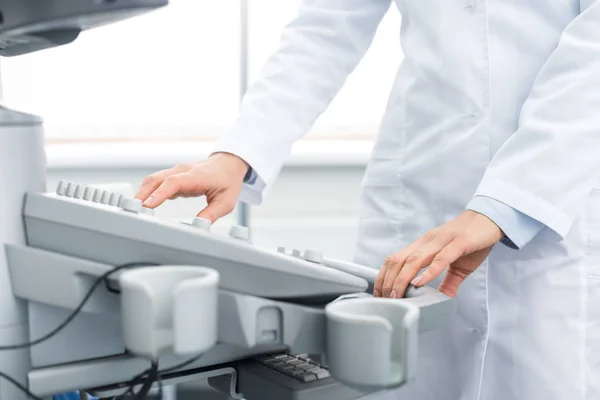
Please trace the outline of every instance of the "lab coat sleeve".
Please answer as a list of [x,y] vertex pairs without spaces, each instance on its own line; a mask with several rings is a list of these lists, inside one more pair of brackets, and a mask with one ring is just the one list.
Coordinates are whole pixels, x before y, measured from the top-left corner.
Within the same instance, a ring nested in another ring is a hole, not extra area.
[[348,75],[352,72],[369,48],[378,26],[391,4],[391,0],[303,0],[296,18],[284,29],[278,50],[267,60],[257,79],[249,89],[243,99],[239,115],[231,128],[221,136],[215,152],[226,152],[234,154],[245,160],[257,175],[257,180],[245,184],[240,200],[253,204],[260,203],[264,195],[277,176],[294,143],[310,130],[315,121],[331,102],[343,85]]
[[518,130],[509,138],[492,159],[476,192],[476,196],[486,196],[497,200],[542,223],[557,240],[564,239],[576,218],[581,215],[587,198],[597,183],[600,173],[600,0],[582,2],[582,11],[564,31],[556,48],[541,70],[522,109]]
[[481,196],[475,196],[466,208],[484,215],[494,222],[504,233],[505,235],[501,241],[504,245],[513,249],[520,249],[535,237],[544,226],[538,221],[526,215],[503,203],[489,197]]

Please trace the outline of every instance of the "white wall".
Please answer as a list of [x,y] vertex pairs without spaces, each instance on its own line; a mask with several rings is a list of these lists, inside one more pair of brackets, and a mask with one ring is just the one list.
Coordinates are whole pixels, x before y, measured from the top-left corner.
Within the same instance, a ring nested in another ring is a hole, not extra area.
[[[359,165],[299,166],[285,167],[280,176],[263,205],[251,208],[250,220],[253,242],[257,244],[274,248],[281,245],[290,247],[318,249],[331,256],[348,260],[352,258],[356,232],[357,210],[360,188],[364,167]],[[55,190],[57,182],[62,179],[84,184],[115,182],[128,182],[136,189],[146,175],[165,167],[157,163],[156,167],[88,167],[84,168],[70,167],[50,167],[48,175],[48,191]],[[179,199],[168,202],[157,210],[157,215],[164,218],[181,219],[192,219],[205,203],[203,199]],[[236,220],[233,215],[214,226],[218,230],[225,230]]]

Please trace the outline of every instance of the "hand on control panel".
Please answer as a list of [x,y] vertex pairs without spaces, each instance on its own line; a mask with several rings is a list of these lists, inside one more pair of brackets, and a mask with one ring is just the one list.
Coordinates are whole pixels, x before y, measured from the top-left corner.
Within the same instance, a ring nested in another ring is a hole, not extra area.
[[249,167],[247,163],[237,156],[227,153],[215,153],[206,160],[198,162],[180,164],[170,169],[160,171],[147,177],[143,182],[135,197],[143,201],[144,206],[150,208],[156,208],[169,199],[174,199],[180,197],[193,197],[206,196],[208,204],[206,208],[198,213],[198,217],[205,218],[213,223],[218,219],[232,212],[241,191],[244,177]]

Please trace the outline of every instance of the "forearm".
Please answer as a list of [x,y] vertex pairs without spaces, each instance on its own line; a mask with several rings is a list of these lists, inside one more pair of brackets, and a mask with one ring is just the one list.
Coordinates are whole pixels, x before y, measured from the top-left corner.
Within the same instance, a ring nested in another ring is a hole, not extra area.
[[293,144],[309,130],[317,118],[327,107],[343,85],[347,77],[361,60],[371,43],[378,25],[389,8],[390,0],[304,0],[297,17],[284,29],[279,48],[267,61],[257,79],[243,99],[239,116],[229,131],[222,136],[217,150],[231,152],[246,160],[266,185],[270,184],[278,173]]
[[541,71],[523,108],[518,130],[504,145],[493,158],[475,195],[492,198],[539,222],[555,233],[559,240],[567,235],[575,218],[579,216],[588,195],[597,182],[600,169],[600,158],[597,153],[600,143],[600,118],[598,112],[600,105],[600,2],[594,1],[569,25],[563,34],[559,44]]

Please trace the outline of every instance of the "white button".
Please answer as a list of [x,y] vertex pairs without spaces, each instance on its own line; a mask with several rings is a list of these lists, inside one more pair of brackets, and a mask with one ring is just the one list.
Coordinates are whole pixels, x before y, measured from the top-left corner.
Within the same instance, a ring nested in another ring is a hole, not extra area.
[[114,192],[113,191],[110,195],[108,204],[112,206],[117,206],[119,197],[119,194]]
[[70,182],[66,184],[65,191],[65,195],[68,197],[73,197],[75,190],[75,184],[71,182]]
[[321,264],[323,260],[323,253],[319,252],[319,251],[307,249],[304,254],[304,259],[310,262]]
[[277,252],[285,254],[286,252],[286,248],[282,246],[280,246],[277,248]]
[[298,249],[293,249],[292,254],[292,256],[300,258],[301,256],[301,251]]
[[102,194],[102,190],[98,189],[94,189],[92,197],[92,201],[98,203],[100,202]]
[[66,183],[64,180],[60,180],[58,183],[56,191],[57,194],[63,196],[61,195],[65,195]]
[[106,191],[102,191],[100,202],[100,203],[105,204],[109,204],[110,192]]
[[141,208],[141,213],[149,215],[154,215],[155,211],[155,210],[150,208],[144,207]]
[[137,213],[141,211],[142,209],[142,202],[140,199],[132,198],[126,198],[124,197],[121,201],[120,207],[124,210],[127,211]]
[[92,199],[94,192],[94,188],[87,186],[89,187],[85,187],[82,198],[87,201],[89,201]]
[[74,193],[73,197],[77,199],[81,199],[83,194],[83,190],[84,190],[83,186],[79,184],[78,183],[75,187]]
[[199,228],[206,231],[210,231],[211,225],[211,221],[207,219],[195,217],[192,222],[192,226]]
[[249,240],[250,234],[249,235],[249,230],[247,227],[236,225],[235,225],[231,227],[229,234],[231,237],[242,240]]
[[121,194],[119,194],[117,198],[117,206],[120,207],[121,207],[121,203],[122,201],[125,197]]

